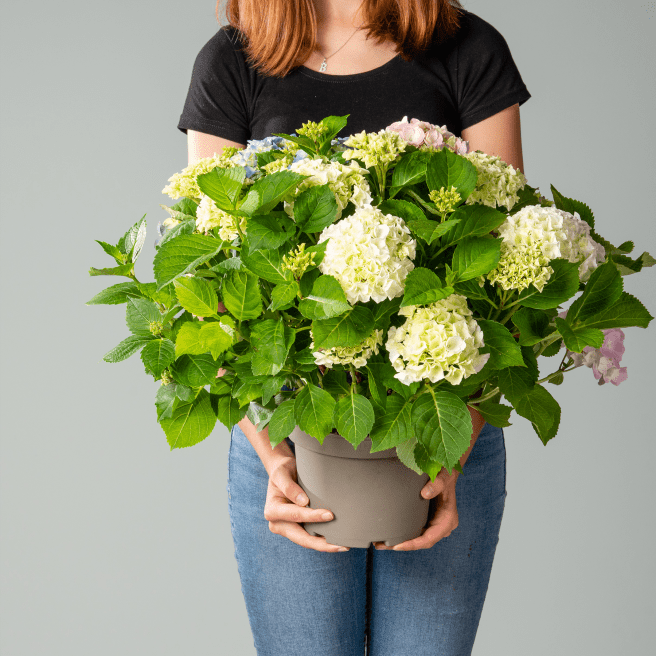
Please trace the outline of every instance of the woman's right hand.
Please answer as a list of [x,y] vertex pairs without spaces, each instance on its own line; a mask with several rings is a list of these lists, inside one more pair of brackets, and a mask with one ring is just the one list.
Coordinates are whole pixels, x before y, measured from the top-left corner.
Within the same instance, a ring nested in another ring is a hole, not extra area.
[[[274,533],[282,536],[303,547],[319,551],[332,553],[350,550],[345,547],[329,544],[324,537],[312,536],[299,524],[303,522],[316,522],[331,521],[333,516],[328,509],[316,509],[305,507],[309,501],[303,490],[297,482],[296,460],[294,456],[288,456],[280,459],[269,473],[269,480],[264,511],[264,519],[269,521],[269,529]],[[325,518],[324,513],[330,513]]]

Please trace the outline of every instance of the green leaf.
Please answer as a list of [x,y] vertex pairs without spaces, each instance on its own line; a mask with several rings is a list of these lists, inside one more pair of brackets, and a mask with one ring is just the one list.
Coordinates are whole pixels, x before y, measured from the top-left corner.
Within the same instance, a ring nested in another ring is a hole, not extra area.
[[132,335],[125,339],[121,342],[104,356],[103,360],[110,363],[115,363],[125,360],[138,351],[146,344],[155,338],[149,334],[147,335]]
[[268,434],[272,447],[276,446],[290,435],[296,426],[295,411],[295,399],[289,399],[280,404],[273,413],[268,425]]
[[176,383],[161,385],[158,389],[155,402],[158,418],[158,422],[160,422],[164,419],[172,418],[173,412],[177,406],[179,400],[176,394]]
[[284,282],[291,279],[291,274],[282,269],[282,258],[286,253],[284,246],[277,249],[250,250],[250,244],[246,243],[242,245],[241,258],[244,265],[252,272],[261,278],[270,282],[277,283]]
[[398,395],[392,395],[386,398],[383,415],[378,415],[370,432],[372,444],[371,453],[395,447],[409,439],[412,435],[411,422],[411,403]]
[[424,180],[426,175],[427,163],[423,152],[419,151],[412,151],[403,154],[393,169],[391,187],[402,187],[412,185]]
[[190,235],[196,230],[196,219],[192,218],[181,222],[170,229],[166,232],[157,245],[157,248],[161,248],[165,243],[182,235]]
[[381,202],[377,207],[384,213],[399,217],[409,226],[411,221],[426,221],[424,212],[416,205],[408,201],[395,199],[388,199]]
[[429,304],[447,297],[453,293],[453,288],[444,286],[441,280],[433,271],[421,267],[417,267],[410,271],[405,280],[405,288],[401,307]]
[[396,373],[389,361],[385,362],[373,362],[369,360],[366,366],[370,396],[375,406],[383,413],[390,398],[395,398],[387,396],[387,388],[383,381],[387,378],[386,374],[391,372],[392,376]]
[[456,282],[453,284],[454,292],[465,296],[470,300],[476,300],[491,301],[487,293],[485,286],[480,286],[476,280],[471,279],[463,282]]
[[262,216],[255,216],[248,220],[246,231],[249,245],[253,251],[261,249],[276,249],[281,246],[293,236],[294,232],[294,224],[287,216],[285,212],[280,212]]
[[225,278],[222,289],[223,302],[228,311],[239,321],[257,318],[262,312],[262,301],[259,286],[258,277],[247,271],[230,271]]
[[244,268],[240,257],[236,256],[234,257],[230,257],[219,263],[211,267],[210,270],[219,273],[224,274],[229,271],[234,270],[243,270]]
[[422,474],[423,472],[418,465],[415,459],[414,454],[415,447],[418,443],[414,436],[396,446],[396,450],[399,460],[406,466],[414,471],[418,474]]
[[192,388],[202,387],[213,383],[220,367],[220,363],[216,362],[212,356],[208,354],[201,354],[199,355],[183,355],[174,362],[171,366],[171,372],[174,379],[178,382]]
[[126,323],[130,331],[136,335],[152,336],[150,328],[151,324],[162,321],[162,316],[156,304],[149,300],[137,297],[131,297],[127,299],[126,310]]
[[356,448],[367,436],[373,427],[375,417],[373,408],[370,401],[365,397],[358,394],[348,394],[337,401],[334,412],[335,423],[339,434],[352,444]]
[[456,396],[448,392],[440,392],[428,387],[428,392],[419,396],[412,406],[411,417],[414,434],[418,441],[425,449],[428,456],[431,460],[438,460],[447,469],[450,474],[453,467],[468,448],[471,441],[472,427],[471,416],[464,402]]
[[437,475],[444,465],[438,460],[430,457],[427,450],[423,444],[417,443],[414,448],[414,452],[413,456],[421,471],[428,474],[431,481],[434,481]]
[[118,266],[109,268],[104,268],[100,269],[92,267],[89,270],[89,276],[110,275],[123,276],[127,277],[131,277],[131,273],[133,268],[133,264],[126,264]]
[[327,392],[309,382],[298,394],[295,401],[295,415],[300,429],[314,437],[322,444],[324,439],[333,430],[333,414],[336,403],[332,396]]
[[107,304],[112,305],[125,303],[130,296],[139,296],[143,295],[139,291],[135,282],[126,282],[113,285],[103,290],[94,296],[86,305],[103,304]]
[[248,409],[248,403],[241,408],[237,399],[232,398],[228,395],[216,396],[213,395],[212,399],[217,418],[229,430],[245,416]]
[[118,264],[125,264],[126,256],[115,246],[103,241],[95,240],[103,249],[106,253],[115,259]]
[[299,286],[296,280],[281,282],[273,288],[271,296],[271,304],[269,308],[272,311],[287,309],[292,306],[299,292]]
[[175,348],[174,343],[167,339],[156,339],[148,342],[141,353],[141,358],[144,365],[154,376],[158,380],[161,376],[163,371],[172,363],[175,358]]
[[294,199],[293,213],[295,222],[301,231],[309,234],[320,232],[334,222],[338,208],[334,193],[327,184],[309,187]]
[[577,327],[573,327],[565,320],[557,316],[555,322],[558,330],[562,336],[567,349],[574,352],[579,353],[587,346],[598,348],[602,346],[604,339],[604,334],[599,328]]
[[154,276],[160,289],[179,277],[190,272],[219,253],[226,243],[213,237],[202,235],[190,234],[192,235],[181,235],[163,244],[157,251],[154,258]]
[[171,449],[191,446],[200,442],[210,435],[216,422],[216,416],[211,406],[209,394],[206,390],[202,389],[194,400],[189,403],[182,402],[175,407],[170,418],[163,419],[159,422],[165,433]]
[[561,409],[559,405],[549,392],[542,385],[536,385],[533,389],[518,399],[515,408],[518,414],[531,421],[534,429],[544,444],[545,444],[556,435],[560,421]]
[[350,394],[351,389],[346,377],[346,373],[344,371],[328,369],[322,379],[322,385],[325,390],[334,396],[338,396],[346,394]]
[[489,401],[474,405],[475,409],[478,410],[488,424],[496,427],[503,428],[512,425],[509,421],[510,414],[512,413],[513,409],[512,407],[501,403]]
[[251,325],[251,346],[256,350],[251,360],[253,374],[268,376],[275,375],[282,369],[295,338],[295,330],[285,325],[283,320],[268,319]]
[[174,283],[176,296],[182,307],[194,315],[204,317],[216,315],[218,306],[218,297],[211,283],[203,279],[184,277],[175,280]]
[[199,355],[207,352],[200,339],[200,331],[201,327],[200,322],[194,321],[188,321],[181,325],[175,337],[175,355],[177,359],[184,354]]
[[246,173],[244,167],[239,166],[226,169],[222,169],[218,167],[206,173],[198,175],[196,179],[200,191],[214,201],[219,208],[228,211],[234,209],[237,200],[242,190],[242,186]]
[[477,238],[463,239],[458,243],[453,256],[453,269],[457,276],[458,282],[480,277],[496,267],[499,261],[500,255],[501,240],[497,239]]
[[240,206],[241,210],[251,215],[256,214],[265,214],[274,209],[279,202],[292,193],[297,186],[306,176],[287,170],[283,170],[264,176],[250,186],[249,191],[244,201]]
[[426,182],[429,190],[440,190],[443,186],[448,190],[455,186],[463,202],[475,190],[477,179],[477,168],[465,158],[457,154],[448,148],[444,148],[439,151],[431,153],[426,170]]
[[212,356],[215,360],[233,344],[234,328],[227,326],[222,322],[204,322],[204,325],[200,328],[199,335],[199,344],[203,349],[202,353],[210,352]]
[[268,424],[273,414],[274,410],[263,406],[260,404],[252,401],[247,407],[246,416],[255,427],[258,432],[263,431]]
[[531,346],[541,341],[550,334],[554,332],[554,328],[549,326],[550,321],[549,316],[542,311],[529,308],[522,308],[512,315],[512,321],[520,331],[519,342],[519,346]]
[[443,223],[423,218],[424,219],[410,221],[407,225],[414,233],[429,244],[448,232],[462,219],[456,218],[451,218]]
[[525,366],[523,367],[511,367],[501,370],[498,375],[498,385],[500,390],[507,400],[515,406],[519,398],[529,392],[534,387],[537,380],[537,374]]
[[474,204],[470,205],[462,205],[455,210],[449,221],[450,222],[458,218],[458,222],[442,237],[441,244],[443,248],[449,245],[454,244],[466,238],[486,235],[500,226],[507,218],[505,214],[496,209],[483,205]]
[[351,306],[348,302],[345,294],[338,280],[332,276],[328,275],[321,275],[315,280],[311,293],[306,298],[299,302],[298,309],[303,316],[311,320],[328,318],[340,315],[350,310]]
[[583,321],[605,310],[618,300],[623,290],[623,278],[612,261],[598,266],[592,273],[581,296],[573,302],[567,313],[567,321],[570,325],[574,325],[576,321]]
[[146,232],[146,224],[145,215],[131,227],[119,241],[118,248],[132,263],[136,262],[139,255],[145,242]]
[[510,366],[525,366],[520,347],[515,340],[509,330],[502,325],[494,321],[478,319],[478,323],[484,335],[484,342],[485,346],[480,349],[481,353],[490,353],[490,357],[486,365],[489,369],[503,369]]
[[552,183],[551,189],[556,209],[565,211],[571,214],[578,213],[581,219],[589,224],[591,228],[594,228],[594,217],[590,208],[584,203],[564,196],[557,191]]
[[336,346],[345,347],[352,347],[357,345],[365,339],[373,331],[374,321],[372,312],[364,306],[356,305],[350,312],[324,320],[316,320],[312,322],[312,332],[316,349],[328,349]]
[[369,307],[372,309],[374,317],[374,327],[377,329],[387,330],[390,324],[392,315],[397,314],[403,297],[396,297],[392,299],[385,299],[379,303],[373,303],[373,307]]
[[137,287],[140,293],[139,295],[148,298],[169,308],[173,308],[173,306],[177,305],[177,301],[174,290],[174,286],[170,284],[159,290],[157,288],[157,284],[153,282],[154,283],[137,283]]
[[577,292],[579,287],[578,264],[570,262],[562,258],[550,260],[549,265],[554,270],[541,293],[531,284],[528,289],[521,292],[518,298],[522,306],[537,309],[548,309],[556,307],[573,296]]
[[602,329],[631,327],[634,326],[646,328],[653,318],[647,310],[639,300],[627,292],[622,292],[619,298],[614,304],[597,314],[584,320],[582,323],[585,327]]

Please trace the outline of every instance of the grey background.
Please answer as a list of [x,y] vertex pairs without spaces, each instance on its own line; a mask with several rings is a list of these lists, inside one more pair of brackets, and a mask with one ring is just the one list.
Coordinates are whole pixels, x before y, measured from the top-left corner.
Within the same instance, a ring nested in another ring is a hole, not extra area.
[[[84,305],[99,289],[120,280],[87,276],[89,266],[107,266],[108,259],[93,240],[114,241],[146,212],[150,234],[136,274],[150,281],[155,227],[166,216],[158,204],[170,202],[161,192],[169,176],[187,165],[186,138],[176,129],[197,52],[217,29],[214,2],[120,1],[105,3],[41,1],[5,4],[2,31],[2,296],[1,613],[1,656],[170,655],[255,654],[231,539],[226,488],[229,434],[221,425],[201,445],[171,452],[155,417],[153,385],[136,357],[117,365],[103,363],[102,355],[127,335],[122,307]],[[518,417],[506,432],[508,498],[490,587],[473,654],[480,656],[647,654],[654,641],[654,478],[653,381],[655,328],[626,330],[628,382],[598,388],[590,369],[575,370],[560,388],[550,387],[563,407],[560,434],[544,448],[527,421]],[[592,207],[599,231],[615,244],[630,238],[656,256],[653,199],[655,2],[469,0],[464,4],[504,34],[532,97],[521,109],[524,161],[528,182],[550,197],[550,184]],[[655,270],[625,279],[625,286],[656,315]]]

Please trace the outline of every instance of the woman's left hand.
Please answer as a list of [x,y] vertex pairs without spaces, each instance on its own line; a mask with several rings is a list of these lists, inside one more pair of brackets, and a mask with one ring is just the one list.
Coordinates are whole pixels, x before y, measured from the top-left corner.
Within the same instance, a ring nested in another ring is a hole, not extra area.
[[[392,547],[388,547],[382,542],[374,542],[374,547],[379,550],[388,550],[403,551],[425,549],[430,548],[444,537],[448,537],[458,526],[458,514],[456,502],[456,484],[459,473],[455,468],[450,475],[443,467],[438,473],[434,481],[429,480],[422,490],[422,497],[429,499],[439,496],[435,513],[427,526],[419,537],[401,543]],[[473,431],[470,446],[460,460],[461,467],[463,466],[485,422],[483,418],[478,411],[468,406],[472,420]]]

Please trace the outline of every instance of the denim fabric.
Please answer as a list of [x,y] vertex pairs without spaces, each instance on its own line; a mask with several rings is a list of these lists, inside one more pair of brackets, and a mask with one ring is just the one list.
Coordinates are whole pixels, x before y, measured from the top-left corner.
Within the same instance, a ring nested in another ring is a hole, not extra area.
[[[506,456],[503,430],[485,423],[457,482],[456,495],[460,526],[429,549],[401,552],[354,548],[342,553],[326,553],[305,548],[271,532],[263,515],[269,477],[248,439],[236,425],[232,430],[228,466],[228,486],[230,518],[241,585],[258,656],[407,656],[467,656],[471,653],[487,590],[505,503],[506,491]],[[435,500],[431,500],[430,517],[434,513]]]

